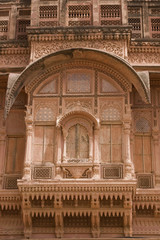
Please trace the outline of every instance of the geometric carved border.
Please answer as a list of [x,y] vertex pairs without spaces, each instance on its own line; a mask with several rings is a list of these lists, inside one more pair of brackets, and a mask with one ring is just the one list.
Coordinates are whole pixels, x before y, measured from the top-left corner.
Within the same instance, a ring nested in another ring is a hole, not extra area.
[[18,189],[17,184],[17,179],[21,179],[22,176],[20,175],[14,175],[10,174],[12,175],[5,175],[3,178],[3,188],[6,189]]
[[139,188],[146,189],[153,188],[153,174],[145,173],[147,174],[143,173],[142,174],[138,173],[140,174],[136,174],[137,180],[137,187]]
[[101,168],[101,174],[103,179],[122,179],[123,177],[123,164],[104,164],[106,165],[102,165]]
[[32,171],[32,178],[35,179],[52,179],[52,175],[54,174],[52,174],[53,170],[52,172],[52,167],[34,167]]

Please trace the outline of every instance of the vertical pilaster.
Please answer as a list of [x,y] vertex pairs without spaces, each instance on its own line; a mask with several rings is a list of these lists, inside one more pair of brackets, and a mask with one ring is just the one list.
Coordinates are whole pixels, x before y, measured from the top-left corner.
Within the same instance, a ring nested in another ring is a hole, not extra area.
[[160,186],[160,163],[159,158],[160,150],[159,150],[160,148],[159,143],[160,145],[159,138],[159,134],[158,127],[154,127],[152,131],[153,147],[153,162],[154,160],[152,167],[153,165],[153,172],[155,172],[155,183],[159,188]]
[[26,125],[26,148],[25,155],[24,168],[24,172],[23,179],[29,179],[27,180],[31,179],[31,170],[32,154],[32,143],[33,127],[33,123],[32,112],[32,108],[31,106],[27,106],[26,119],[25,117]]
[[10,16],[10,20],[9,25],[10,23],[9,28],[9,37],[10,41],[11,39],[15,39],[16,37],[16,29],[17,23],[16,25],[17,17],[17,8],[14,4],[13,6],[12,4]]
[[96,238],[100,236],[100,218],[98,208],[99,210],[100,204],[99,199],[99,195],[95,193],[93,193],[91,201],[92,214],[91,217],[91,222],[92,226],[91,224],[92,235],[95,239]]
[[59,16],[59,22],[60,26],[67,26],[67,17],[68,19],[67,12],[67,1],[65,0],[60,0],[59,3],[59,14],[60,18]]
[[100,19],[100,17],[99,13],[100,15],[99,11],[100,13],[99,4],[99,0],[92,0],[93,15],[93,25],[96,26],[100,25],[100,21],[99,23]]
[[39,25],[39,2],[41,1],[37,0],[32,0],[31,5],[31,26],[35,26],[35,27]]
[[126,113],[124,119],[123,125],[124,139],[124,155],[125,171],[125,178],[128,179],[133,179],[134,177],[134,167],[133,163],[131,159],[131,148],[130,143],[131,121],[131,110],[129,105],[127,105],[126,108]]
[[57,163],[58,165],[61,164],[61,153],[62,155],[61,150],[61,127],[57,127]]
[[142,37],[147,38],[151,37],[150,36],[149,25],[149,15],[148,2],[146,1],[144,1],[142,9],[142,26],[143,30],[142,28],[143,34],[142,32]]
[[0,188],[2,188],[2,180],[4,172],[5,164],[5,156],[6,140],[6,131],[5,127],[1,127],[3,128],[0,128]]
[[96,129],[94,131],[94,163],[99,164],[99,131],[100,130]]
[[126,194],[125,196],[124,203],[124,207],[125,211],[124,216],[124,233],[125,237],[131,237],[132,235],[132,194]]
[[62,205],[62,201],[61,194],[56,194],[55,197],[54,201],[55,215],[55,233],[57,238],[59,238],[63,237],[64,232],[63,225],[63,217],[61,209],[63,204]]
[[122,25],[128,25],[128,13],[127,4],[127,0],[121,0],[121,9],[122,21]]
[[131,237],[132,235],[132,214],[128,212],[129,213],[125,213],[124,216],[124,236],[127,237]]
[[93,211],[91,216],[91,220],[92,228],[91,226],[92,230],[91,229],[92,232],[92,237],[94,238],[98,238],[100,235],[100,219],[99,212],[97,211]]
[[31,204],[29,199],[29,195],[25,194],[26,195],[23,195],[22,203],[23,213],[23,217],[24,231],[24,235],[26,239],[29,239],[31,237],[32,233],[32,224],[31,209]]

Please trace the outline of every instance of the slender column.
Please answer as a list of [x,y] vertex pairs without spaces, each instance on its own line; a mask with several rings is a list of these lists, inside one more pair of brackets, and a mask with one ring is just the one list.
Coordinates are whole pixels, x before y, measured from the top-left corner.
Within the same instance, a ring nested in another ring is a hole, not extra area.
[[62,198],[61,194],[56,194],[55,197],[54,201],[55,215],[55,233],[57,238],[59,238],[63,237],[64,230],[63,229],[63,218],[61,208],[63,207]]
[[122,19],[122,23],[123,25],[127,25],[128,23],[128,15],[127,4],[127,0],[121,0],[121,5]]
[[126,113],[124,119],[123,125],[124,129],[124,155],[125,171],[125,178],[128,179],[133,179],[134,177],[134,167],[133,163],[131,159],[131,155],[130,142],[130,133],[131,119],[131,115],[130,106],[128,106],[130,105],[126,106]]
[[95,179],[99,179],[100,177],[100,173],[99,158],[99,153],[100,155],[99,148],[99,140],[98,142],[99,138],[98,140],[99,137],[98,132],[99,134],[98,129],[95,129],[94,132],[94,174],[93,178]]
[[10,20],[10,28],[9,35],[9,39],[15,39],[16,35],[16,28],[17,14],[17,6],[13,5],[12,5],[11,9]]
[[93,138],[91,135],[89,138],[89,160],[93,160]]
[[67,1],[65,0],[60,0],[59,3],[59,22],[60,26],[67,26],[68,25],[67,22],[68,18],[67,13]]
[[31,26],[38,26],[39,22],[39,2],[41,1],[37,0],[32,0],[31,5]]
[[155,172],[155,183],[159,188],[160,186],[160,168],[159,155],[160,151],[159,150],[160,148],[159,143],[160,145],[159,138],[159,134],[158,127],[154,127],[153,130],[152,134],[153,142],[153,160],[151,161],[154,161],[152,165],[152,171]]
[[124,218],[124,233],[125,237],[131,237],[132,235],[132,212],[130,211],[127,213],[125,213]]
[[31,204],[29,199],[29,195],[28,194],[24,194],[26,195],[23,195],[22,202],[23,218],[24,230],[24,235],[26,239],[27,239],[31,238],[32,232],[32,225],[31,210]]
[[6,131],[5,127],[1,127],[3,128],[0,128],[0,188],[2,188],[2,180],[4,172],[5,159],[5,155],[6,139]]
[[58,165],[61,164],[61,129],[59,126],[57,129],[57,163]]
[[32,108],[31,106],[27,106],[26,119],[25,117],[26,125],[26,149],[25,153],[24,170],[23,179],[29,179],[27,180],[31,179],[31,170],[32,154],[32,143],[33,127],[33,123],[32,112]]
[[99,133],[98,129],[95,129],[94,132],[94,162],[95,164],[99,164],[99,142],[98,139],[99,141],[98,137],[99,139],[99,134],[97,133]]
[[94,238],[98,238],[100,235],[100,219],[99,212],[97,211],[92,211],[91,220],[91,222],[92,226],[91,224],[92,228],[92,237]]
[[99,0],[92,0],[93,12],[93,25],[96,26],[100,25],[99,20]]

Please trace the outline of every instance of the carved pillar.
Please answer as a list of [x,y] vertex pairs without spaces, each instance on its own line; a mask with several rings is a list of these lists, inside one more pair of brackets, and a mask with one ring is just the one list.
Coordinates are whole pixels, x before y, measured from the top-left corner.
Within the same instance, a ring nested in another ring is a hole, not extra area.
[[96,179],[100,178],[100,171],[99,160],[100,158],[99,153],[100,155],[99,146],[99,137],[98,133],[99,133],[98,129],[95,129],[94,132],[94,174],[93,178]]
[[63,138],[64,142],[63,147],[63,162],[67,161],[66,160],[67,153],[66,150],[67,152],[66,146],[67,148],[66,143],[67,145],[66,141],[67,137],[67,133],[65,129],[63,127]]
[[98,0],[94,0],[92,1],[93,11],[93,25],[95,26],[99,26],[100,25],[99,20],[100,19],[99,14],[100,14],[99,11],[100,11],[99,2]]
[[127,237],[131,237],[132,235],[132,215],[129,211],[128,213],[125,213],[124,216],[124,236]]
[[57,129],[57,163],[58,165],[61,164],[61,129],[59,126]]
[[92,237],[94,238],[98,238],[100,235],[100,219],[99,212],[97,211],[93,211],[91,217],[91,225]]
[[128,25],[128,13],[127,4],[127,0],[121,0],[121,4],[122,18],[122,24],[124,25]]
[[32,154],[32,143],[33,127],[33,123],[32,112],[32,108],[31,106],[27,106],[26,119],[25,117],[26,127],[26,149],[25,153],[24,170],[23,179],[29,179],[27,180],[31,179],[31,170]]
[[3,128],[0,128],[0,188],[2,188],[2,180],[4,172],[5,156],[6,139],[6,131],[5,127],[1,127]]
[[126,113],[124,119],[123,125],[124,137],[124,143],[123,145],[124,149],[124,153],[123,158],[124,156],[125,172],[125,178],[128,179],[133,179],[135,174],[134,173],[134,167],[133,163],[131,159],[131,148],[130,143],[131,121],[131,112],[130,107],[128,104],[126,107]]
[[91,201],[91,207],[93,210],[92,209],[91,221],[92,235],[95,239],[95,237],[99,237],[100,233],[100,218],[98,208],[99,210],[100,204],[99,199],[99,195],[95,193],[93,193]]
[[99,164],[99,153],[100,155],[99,146],[99,131],[100,130],[96,129],[94,131],[94,162],[95,164]]
[[23,218],[24,230],[24,234],[25,238],[29,239],[31,237],[32,233],[32,224],[31,209],[31,204],[29,198],[29,196],[28,195],[24,195],[22,200],[22,204]]
[[41,1],[37,0],[32,0],[31,5],[31,26],[38,26],[39,24],[39,2]]
[[124,204],[125,213],[124,214],[124,233],[125,237],[131,237],[132,235],[132,203],[133,205],[132,198],[132,193],[129,193],[125,195]]
[[18,6],[12,5],[11,9],[10,20],[10,28],[9,35],[9,39],[13,39],[12,40],[16,38],[16,28],[17,14],[18,16],[17,11],[17,7]]
[[63,227],[63,218],[62,213],[60,209],[61,209],[63,204],[62,205],[62,201],[61,194],[56,194],[55,197],[54,201],[55,215],[55,234],[57,238],[59,238],[63,237],[64,232]]
[[93,136],[89,136],[89,159],[92,160],[93,160]]
[[153,160],[154,160],[152,168],[153,172],[155,172],[155,184],[160,187],[160,164],[159,157],[160,152],[159,148],[160,150],[159,142],[160,144],[159,139],[159,134],[158,127],[154,127],[152,132],[153,144]]

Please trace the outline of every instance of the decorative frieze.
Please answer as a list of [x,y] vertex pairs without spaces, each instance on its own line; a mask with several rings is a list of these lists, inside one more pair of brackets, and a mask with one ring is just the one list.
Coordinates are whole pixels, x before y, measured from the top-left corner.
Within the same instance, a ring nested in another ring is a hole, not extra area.
[[119,41],[113,40],[115,41],[108,41],[110,40],[105,41],[101,39],[100,40],[98,36],[99,41],[92,39],[95,41],[90,41],[86,39],[84,40],[86,41],[80,41],[80,39],[75,40],[77,41],[72,41],[75,39],[69,39],[69,41],[64,40],[58,41],[57,38],[52,41],[51,43],[49,40],[37,42],[32,42],[32,46],[33,50],[32,51],[33,57],[32,61],[33,61],[39,58],[54,52],[59,51],[65,49],[81,47],[90,48],[94,48],[100,50],[106,51],[107,52],[116,54],[116,55],[124,58],[124,48],[125,44],[124,41]]
[[139,52],[133,53],[128,53],[128,60],[130,64],[135,65],[159,65],[160,61],[160,56],[159,52],[155,52],[155,53],[151,50],[147,52],[137,53]]

